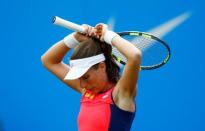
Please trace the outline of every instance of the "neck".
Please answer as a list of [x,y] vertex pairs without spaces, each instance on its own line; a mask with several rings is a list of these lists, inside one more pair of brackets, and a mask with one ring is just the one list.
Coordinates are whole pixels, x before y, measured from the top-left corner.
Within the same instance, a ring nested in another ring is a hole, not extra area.
[[98,93],[103,93],[115,86],[115,83],[109,82],[107,82],[103,87],[103,89]]

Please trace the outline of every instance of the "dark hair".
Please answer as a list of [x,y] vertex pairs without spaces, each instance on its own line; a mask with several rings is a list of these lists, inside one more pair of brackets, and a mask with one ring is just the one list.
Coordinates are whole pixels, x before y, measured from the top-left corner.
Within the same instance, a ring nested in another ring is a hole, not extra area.
[[[105,61],[106,67],[106,71],[108,78],[109,81],[112,82],[117,83],[118,79],[119,81],[120,76],[119,72],[120,68],[119,67],[115,61],[112,55],[112,49],[111,45],[104,43],[106,42],[101,42],[101,41],[95,38],[88,38],[87,40],[83,41],[80,45],[76,47],[70,59],[72,60],[77,59],[85,58],[97,55],[103,53],[106,59]],[[95,67],[95,69],[97,64],[92,67]]]

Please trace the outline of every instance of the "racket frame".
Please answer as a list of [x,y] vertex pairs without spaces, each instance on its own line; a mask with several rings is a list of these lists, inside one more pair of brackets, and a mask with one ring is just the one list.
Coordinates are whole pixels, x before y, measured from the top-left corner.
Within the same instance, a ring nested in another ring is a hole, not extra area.
[[[171,50],[169,46],[166,42],[159,38],[151,34],[145,32],[135,31],[125,31],[121,32],[117,32],[119,35],[123,37],[124,36],[139,36],[137,37],[141,36],[146,38],[155,40],[159,42],[159,44],[161,44],[165,47],[167,51],[167,55],[164,60],[157,64],[156,64],[149,66],[140,66],[140,70],[151,70],[156,69],[166,64],[170,58],[171,54]],[[127,62],[122,61],[122,59],[118,57],[113,54],[113,56],[116,60],[118,62],[123,65],[127,64],[125,63]]]

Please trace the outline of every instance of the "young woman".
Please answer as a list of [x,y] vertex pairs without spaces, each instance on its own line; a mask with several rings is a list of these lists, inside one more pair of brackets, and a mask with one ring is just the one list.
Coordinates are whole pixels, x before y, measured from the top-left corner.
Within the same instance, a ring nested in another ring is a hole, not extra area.
[[[129,131],[131,127],[136,111],[135,99],[137,92],[137,81],[141,58],[141,54],[140,50],[114,32],[107,29],[107,25],[99,23],[94,27],[83,25],[86,30],[85,35],[77,32],[70,34],[50,48],[41,58],[43,65],[51,72],[70,87],[82,94],[81,105],[80,111],[78,117],[78,131]],[[119,74],[119,68],[111,54],[112,49],[111,45],[115,47],[128,59],[121,76]],[[70,59],[70,66],[62,62],[63,58],[71,48],[74,48],[74,52]]]

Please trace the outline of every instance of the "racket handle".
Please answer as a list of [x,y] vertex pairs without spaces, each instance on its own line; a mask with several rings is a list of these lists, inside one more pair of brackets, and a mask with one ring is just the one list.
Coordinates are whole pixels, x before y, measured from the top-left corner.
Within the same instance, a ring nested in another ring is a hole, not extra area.
[[74,23],[63,19],[57,16],[54,16],[53,21],[52,20],[53,24],[61,26],[71,30],[83,33],[85,33],[85,28],[84,28],[80,25]]

